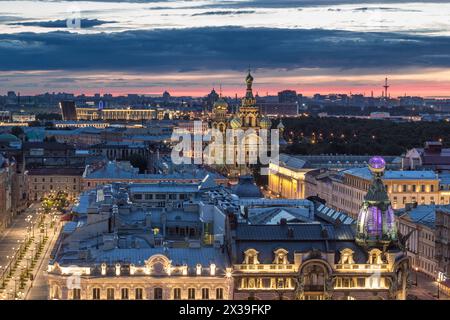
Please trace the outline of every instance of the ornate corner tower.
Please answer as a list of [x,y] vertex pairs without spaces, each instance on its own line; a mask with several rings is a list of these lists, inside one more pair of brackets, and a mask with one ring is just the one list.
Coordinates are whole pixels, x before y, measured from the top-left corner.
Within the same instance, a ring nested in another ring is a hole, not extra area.
[[243,127],[258,127],[260,120],[260,112],[259,107],[256,106],[256,100],[253,95],[252,88],[253,81],[254,79],[249,70],[245,80],[246,84],[246,95],[242,100],[242,104],[239,109],[238,116],[241,120]]
[[382,180],[386,164],[382,157],[377,156],[370,159],[368,164],[373,176],[373,180],[365,197],[358,217],[357,223],[356,242],[360,245],[367,247],[387,248],[393,242],[397,242],[397,231],[394,218],[394,212],[389,198]]

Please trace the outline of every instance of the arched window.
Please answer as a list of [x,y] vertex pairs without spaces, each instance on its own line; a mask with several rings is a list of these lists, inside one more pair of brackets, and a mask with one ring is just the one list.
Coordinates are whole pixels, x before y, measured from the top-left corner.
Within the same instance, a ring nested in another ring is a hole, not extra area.
[[288,253],[289,252],[284,249],[278,249],[274,251],[274,259],[273,263],[276,264],[288,264],[287,255]]
[[121,299],[124,300],[128,300],[129,298],[129,289],[127,288],[122,288],[121,291]]
[[378,249],[373,249],[369,251],[369,264],[381,264],[383,263],[381,255],[383,253]]
[[135,299],[138,300],[142,300],[143,298],[143,288],[136,288],[135,291]]
[[79,288],[73,288],[72,291],[72,296],[73,300],[80,300],[81,298],[81,289]]
[[216,288],[216,299],[221,300],[225,299],[224,298],[224,294],[223,296],[224,291],[223,288]]
[[245,255],[244,264],[259,264],[258,257],[259,252],[254,249],[249,249],[244,252]]
[[204,300],[208,300],[209,298],[209,288],[202,288],[202,299]]
[[324,291],[325,287],[325,283],[326,271],[325,266],[318,264],[310,264],[305,266],[302,272],[304,277],[304,291]]
[[195,288],[189,288],[188,291],[188,299],[193,300],[197,299],[196,298],[196,292]]
[[53,299],[57,300],[61,299],[61,291],[59,286],[55,285],[53,288]]
[[95,300],[99,300],[100,298],[100,288],[93,288],[92,291],[92,299]]
[[354,251],[350,249],[346,248],[347,249],[343,249],[340,253],[340,259],[339,264],[354,264],[354,260],[353,257]]
[[115,298],[115,292],[114,288],[107,288],[107,299],[110,300],[114,300]]
[[154,300],[162,300],[163,298],[163,289],[158,287],[157,287],[155,288],[154,289]]
[[173,291],[173,299],[176,300],[180,300],[181,298],[181,288],[174,288]]

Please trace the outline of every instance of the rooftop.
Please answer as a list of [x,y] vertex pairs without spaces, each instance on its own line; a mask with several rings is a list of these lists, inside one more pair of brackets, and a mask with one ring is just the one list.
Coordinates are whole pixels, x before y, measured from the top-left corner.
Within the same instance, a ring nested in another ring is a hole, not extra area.
[[[438,178],[437,174],[430,170],[411,171],[391,170],[386,170],[382,178],[384,180],[437,180]],[[361,168],[353,168],[342,171],[342,173],[360,177],[367,180],[372,180],[372,173],[368,167],[363,167]]]

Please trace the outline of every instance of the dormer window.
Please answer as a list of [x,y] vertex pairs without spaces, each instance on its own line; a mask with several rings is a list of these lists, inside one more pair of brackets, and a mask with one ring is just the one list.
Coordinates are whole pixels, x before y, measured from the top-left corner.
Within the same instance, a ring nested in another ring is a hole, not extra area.
[[378,249],[373,249],[369,251],[369,264],[381,264],[383,263],[381,255],[383,253]]
[[340,259],[339,264],[353,264],[355,263],[353,257],[354,251],[348,248],[344,249],[340,252]]
[[258,257],[259,252],[254,249],[249,249],[244,252],[245,255],[244,264],[259,264]]
[[288,253],[289,252],[284,249],[276,249],[278,250],[274,251],[274,259],[273,263],[276,264],[288,264],[287,255]]
[[102,263],[101,268],[101,273],[103,276],[106,275],[107,267],[106,263]]

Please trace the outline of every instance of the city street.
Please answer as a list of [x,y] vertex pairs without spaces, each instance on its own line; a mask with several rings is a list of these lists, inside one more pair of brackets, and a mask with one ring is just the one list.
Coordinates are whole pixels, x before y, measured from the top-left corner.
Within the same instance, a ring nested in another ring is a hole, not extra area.
[[[50,252],[59,231],[59,224],[55,222],[57,217],[51,214],[41,215],[40,204],[34,204],[27,209],[25,213],[16,218],[10,228],[5,233],[0,243],[0,247],[3,253],[1,257],[2,261],[0,288],[0,297],[3,299],[25,299],[29,293],[31,298],[40,299],[46,299],[47,295],[47,290],[43,276],[46,267]],[[36,288],[36,291],[29,289]]]
[[49,236],[49,240],[46,244],[44,251],[44,253],[37,263],[37,271],[35,271],[35,278],[33,282],[31,282],[25,294],[25,300],[44,300],[48,298],[47,270],[48,260],[49,262],[51,252],[60,232],[60,227],[63,225],[59,224],[52,230],[50,230]]
[[[9,257],[13,256],[14,252],[18,249],[20,245],[20,241],[23,241],[25,239],[27,232],[27,228],[31,228],[32,224],[36,222],[37,214],[37,209],[39,206],[39,204],[32,204],[25,212],[15,217],[13,222],[4,232],[0,240],[0,275],[9,262]],[[26,218],[31,215],[31,220]]]
[[[416,281],[416,272],[412,270],[411,278],[410,278],[413,284],[409,290],[408,294],[412,296],[416,296],[420,300],[437,300],[437,286],[436,281],[427,276],[422,273],[418,272],[417,275],[417,286],[415,285]],[[439,300],[450,300],[450,297],[446,295],[440,290]]]

